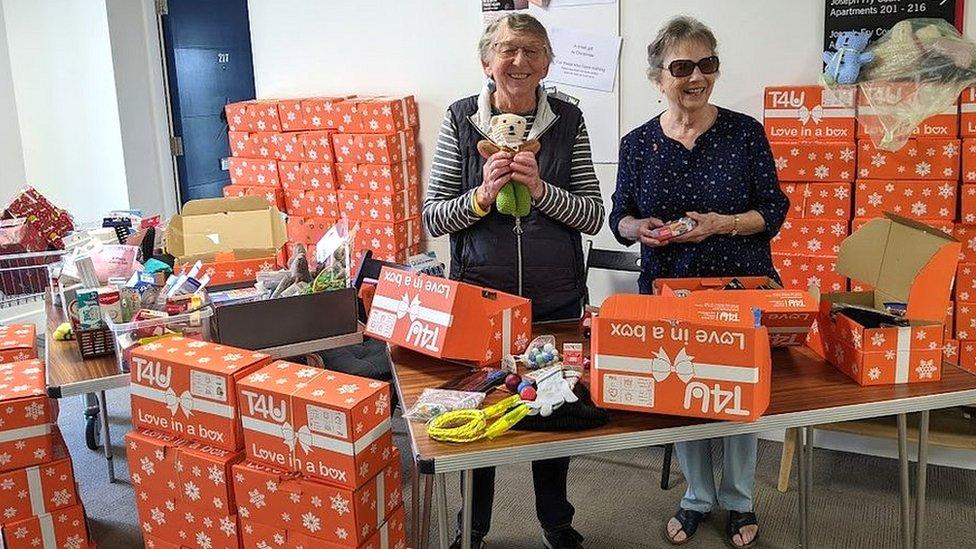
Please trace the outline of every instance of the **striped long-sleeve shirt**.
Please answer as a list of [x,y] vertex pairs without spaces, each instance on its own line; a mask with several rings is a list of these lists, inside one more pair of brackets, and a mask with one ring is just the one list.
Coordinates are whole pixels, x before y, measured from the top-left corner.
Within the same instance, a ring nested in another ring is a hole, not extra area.
[[[472,208],[473,190],[462,192],[462,161],[458,138],[458,131],[449,110],[440,129],[432,164],[430,178],[423,206],[424,222],[430,233],[435,237],[463,230],[482,219]],[[599,184],[592,162],[588,133],[581,117],[573,149],[569,185],[565,189],[544,182],[545,190],[542,198],[534,205],[542,213],[585,234],[596,234],[602,225],[605,213]],[[527,118],[526,136],[530,130],[535,117],[530,114]]]

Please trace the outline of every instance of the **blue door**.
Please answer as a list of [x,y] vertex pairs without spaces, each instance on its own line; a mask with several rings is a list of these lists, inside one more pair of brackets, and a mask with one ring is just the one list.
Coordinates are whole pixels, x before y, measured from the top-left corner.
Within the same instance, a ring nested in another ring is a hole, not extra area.
[[255,90],[248,13],[246,0],[168,0],[161,16],[172,112],[174,135],[177,139],[177,164],[181,204],[193,199],[221,196],[223,187],[229,183],[229,174],[221,167],[221,159],[229,155],[224,105],[230,102],[255,98]]

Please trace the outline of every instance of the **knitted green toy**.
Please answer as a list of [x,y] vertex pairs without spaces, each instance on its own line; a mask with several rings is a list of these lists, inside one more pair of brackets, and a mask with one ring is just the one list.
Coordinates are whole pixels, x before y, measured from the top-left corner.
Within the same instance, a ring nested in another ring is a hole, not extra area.
[[[499,151],[505,151],[513,154],[524,151],[537,153],[541,146],[538,140],[524,141],[524,135],[527,122],[524,117],[511,114],[494,115],[490,122],[492,140],[484,139],[478,142],[477,148],[480,154],[486,159]],[[524,184],[513,179],[503,186],[496,198],[496,206],[499,212],[516,217],[523,217],[529,214],[532,199],[529,190]]]

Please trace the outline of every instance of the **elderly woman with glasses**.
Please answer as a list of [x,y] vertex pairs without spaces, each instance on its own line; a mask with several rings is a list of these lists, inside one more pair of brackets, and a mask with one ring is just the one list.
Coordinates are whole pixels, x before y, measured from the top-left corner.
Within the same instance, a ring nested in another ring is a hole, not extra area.
[[[579,108],[547,94],[540,85],[553,58],[547,32],[538,20],[527,14],[509,14],[487,26],[479,43],[480,62],[489,82],[480,94],[456,101],[447,110],[436,145],[423,211],[426,227],[433,236],[450,234],[450,278],[531,298],[533,321],[579,319],[585,287],[581,233],[596,234],[603,222],[604,212],[599,184],[592,164],[588,134]],[[549,548],[580,548],[582,538],[572,527],[574,509],[567,499],[568,458],[532,462],[536,512],[544,531],[543,542]],[[522,138],[540,142],[538,152],[496,152],[484,160],[478,153],[478,142],[492,135],[491,117],[500,114],[518,114],[527,120]],[[481,547],[490,525],[494,488],[494,469],[474,470],[471,547]],[[521,217],[500,213],[496,198],[510,179],[525,185],[532,207]],[[461,546],[460,533],[453,546]]]
[[[761,124],[748,116],[710,104],[709,99],[720,70],[714,35],[703,23],[689,17],[677,17],[668,22],[648,47],[649,77],[667,100],[667,109],[624,137],[620,146],[617,182],[609,224],[616,237],[625,246],[640,241],[642,258],[639,290],[649,294],[655,278],[763,275],[779,279],[771,261],[770,240],[779,230],[788,209],[788,200],[778,185],[774,161]],[[717,492],[713,476],[710,440],[674,444],[688,486],[676,515],[667,523],[664,534],[671,544],[684,544],[696,533],[699,523],[717,506],[729,511],[725,531],[732,547],[752,547],[758,539],[758,523],[753,511],[753,490],[757,449],[756,435],[741,435],[714,441],[723,447],[722,480]],[[652,230],[684,216],[696,221],[693,230],[665,240]]]

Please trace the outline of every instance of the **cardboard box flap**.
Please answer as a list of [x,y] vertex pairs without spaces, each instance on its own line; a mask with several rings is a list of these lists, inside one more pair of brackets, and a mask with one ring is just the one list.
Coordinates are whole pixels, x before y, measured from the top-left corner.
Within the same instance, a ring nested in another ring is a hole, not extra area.
[[[875,287],[875,308],[886,302],[897,302],[908,304],[907,318],[937,320],[943,318],[960,246],[958,241],[935,228],[886,212],[886,218],[871,220],[842,242],[837,263],[837,272]],[[946,297],[937,299],[926,298],[925,293],[937,292],[940,296],[944,289]]]
[[278,250],[287,240],[286,225],[279,211],[275,207],[270,207],[263,197],[248,196],[244,197],[208,199],[190,201],[184,206],[182,214],[173,216],[166,230],[167,251],[177,257],[241,249],[251,249]]
[[712,293],[695,293],[683,298],[661,296],[630,294],[617,294],[609,296],[603,303],[600,309],[600,315],[615,319],[642,320],[651,318],[729,327],[752,328],[757,325],[750,296],[727,293]]

